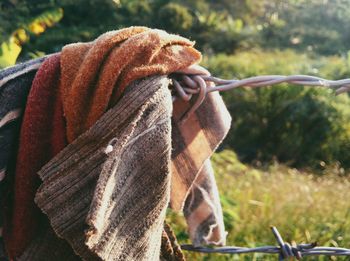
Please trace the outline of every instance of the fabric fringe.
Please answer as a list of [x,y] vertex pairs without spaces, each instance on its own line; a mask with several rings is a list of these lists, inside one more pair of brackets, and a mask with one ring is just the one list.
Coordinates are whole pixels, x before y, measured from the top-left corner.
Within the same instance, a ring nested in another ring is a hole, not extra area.
[[169,224],[168,225],[165,221],[164,226],[164,228],[162,236],[162,242],[161,249],[160,260],[165,261],[184,261],[186,260],[184,255],[179,244],[178,243],[175,235]]

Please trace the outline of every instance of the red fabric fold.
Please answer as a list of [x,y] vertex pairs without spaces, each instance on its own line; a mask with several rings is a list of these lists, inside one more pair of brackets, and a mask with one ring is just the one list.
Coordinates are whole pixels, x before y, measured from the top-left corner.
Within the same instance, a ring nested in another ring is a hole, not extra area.
[[35,193],[41,183],[37,172],[53,157],[67,145],[62,103],[59,91],[60,67],[60,55],[56,54],[46,59],[38,71],[33,81],[31,89],[28,97],[20,134],[20,143],[17,157],[17,161],[15,177],[14,198],[13,205],[9,206],[10,212],[5,223],[4,232],[7,252],[12,260],[21,254],[34,237],[40,226],[43,215],[34,202]]

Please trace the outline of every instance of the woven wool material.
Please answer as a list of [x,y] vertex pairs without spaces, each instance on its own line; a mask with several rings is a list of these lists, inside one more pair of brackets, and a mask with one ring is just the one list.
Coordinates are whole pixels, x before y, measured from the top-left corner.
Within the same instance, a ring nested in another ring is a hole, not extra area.
[[[231,119],[219,94],[209,94],[202,106],[183,124],[178,121],[190,104],[180,101],[175,102],[172,120],[172,132],[170,137],[166,128],[167,140],[159,129],[145,126],[138,136],[137,127],[139,123],[150,120],[149,115],[154,109],[147,109],[137,117],[136,106],[124,111],[113,111],[120,114],[118,119],[111,115],[104,117],[103,113],[117,101],[117,106],[125,106],[125,97],[130,97],[129,91],[134,92],[134,99],[142,104],[147,100],[145,96],[153,97],[159,88],[166,91],[169,97],[169,89],[161,87],[160,79],[152,78],[153,83],[147,82],[136,83],[137,87],[126,88],[129,82],[151,74],[166,74],[197,62],[201,56],[187,39],[142,27],[135,27],[122,30],[106,33],[93,42],[74,44],[65,47],[61,54],[61,67],[58,58],[54,67],[53,59],[41,68],[42,76],[37,85],[45,85],[34,89],[47,91],[51,88],[50,96],[55,97],[59,81],[66,116],[75,118],[78,127],[73,140],[91,126],[90,130],[63,152],[56,157],[43,169],[42,176],[44,183],[37,198],[41,209],[47,214],[53,227],[43,222],[44,230],[37,230],[33,241],[22,235],[31,235],[25,226],[39,221],[29,214],[28,224],[19,213],[13,216],[22,217],[22,231],[16,235],[18,246],[12,244],[14,253],[30,243],[19,260],[63,260],[77,260],[76,252],[86,260],[109,260],[114,253],[122,259],[136,259],[154,260],[159,258],[161,232],[160,225],[164,220],[164,210],[171,192],[171,206],[177,210],[182,209],[187,196],[199,198],[202,191],[191,189],[192,184],[199,182],[201,176],[211,175],[201,170],[228,131]],[[204,183],[210,197],[204,201],[215,206],[211,208],[185,208],[191,238],[195,242],[221,244],[225,241],[225,236],[222,215],[215,213],[221,209],[214,178],[209,176]],[[52,116],[43,124],[52,130],[47,137],[63,133],[62,110],[56,110],[53,102],[51,107],[43,107],[44,117]],[[51,157],[65,146],[61,139],[50,139],[50,143],[45,140],[49,147],[43,146],[33,153],[39,156],[38,161],[43,163],[41,153],[49,153]],[[125,149],[120,138],[115,139],[115,135],[122,135],[123,130],[126,138],[141,144]],[[160,113],[159,117],[169,114],[168,110],[161,104],[151,104],[155,101],[151,99],[146,103]],[[171,160],[157,150],[164,143],[172,145]],[[134,237],[128,240],[130,234],[122,230],[135,224],[134,220],[144,223],[134,230],[129,229]],[[29,133],[36,129],[37,118],[33,109],[29,109],[35,117],[30,121],[33,126],[27,128]],[[139,191],[139,195],[130,195],[124,191],[124,184]],[[130,210],[138,201],[142,201],[142,209]],[[14,73],[8,76],[15,82],[19,74]],[[147,186],[158,192],[152,194],[143,186]],[[129,254],[121,254],[129,251],[130,246],[137,247]],[[149,215],[139,215],[143,210],[149,211]],[[164,141],[157,144],[154,135]],[[142,153],[148,149],[151,153],[145,157]],[[67,183],[67,191],[60,196],[57,191],[63,192]],[[139,172],[140,164],[147,173]],[[164,121],[163,125],[169,126],[171,121]],[[34,146],[29,146],[30,150],[22,150],[28,152],[33,151]],[[41,144],[37,135],[34,143]],[[113,135],[109,132],[111,127],[115,127]],[[118,207],[115,202],[126,202]],[[104,152],[103,157],[95,151]],[[95,123],[98,118],[104,123]],[[199,217],[197,224],[193,216]],[[153,162],[150,166],[143,161]],[[25,87],[28,91],[31,81]],[[32,91],[39,97],[41,93]],[[132,104],[132,100],[127,100],[127,104]],[[19,157],[24,157],[26,153],[21,153]],[[134,213],[131,219],[128,213]],[[73,157],[68,160],[67,155]],[[29,187],[34,184],[28,182]],[[85,233],[87,227],[91,228]],[[55,79],[50,83],[49,79]]]
[[2,230],[4,211],[4,203],[12,199],[12,191],[14,176],[14,171],[16,160],[16,156],[22,116],[31,84],[37,70],[42,62],[43,59],[37,59],[26,63],[17,65],[0,71],[0,259],[4,257],[4,252],[2,248]]
[[63,47],[61,57],[61,68],[62,72],[61,87],[65,115],[67,120],[67,133],[68,141],[71,142],[96,122],[108,108],[116,103],[123,93],[125,88],[134,80],[157,74],[165,75],[199,62],[201,54],[192,47],[194,43],[182,37],[169,34],[164,31],[142,27],[130,27],[122,30],[107,32],[92,42],[71,44]]
[[170,226],[166,223],[164,223],[164,228],[162,236],[162,241],[160,259],[162,261],[185,261],[185,259],[184,255],[181,250],[181,248],[177,241],[176,237]]
[[[37,260],[38,256],[40,256],[38,250],[43,251],[47,254],[48,252],[52,252],[52,250],[48,251],[46,250],[49,249],[54,249],[54,245],[50,247],[50,243],[48,247],[48,248],[43,245],[42,245],[38,248],[38,246],[36,246],[35,242],[41,242],[41,244],[43,244],[43,242],[48,243],[46,240],[38,240],[38,238],[37,238],[32,242],[34,242],[28,249],[24,255],[23,254],[24,258],[23,260],[30,260],[29,257],[32,254],[27,255],[29,250],[29,253],[36,253],[36,256],[32,258],[34,259],[32,260]],[[174,120],[173,118],[173,125],[175,125],[175,127],[173,130],[172,136],[173,144],[175,140],[181,142],[176,143],[175,146],[176,148],[176,144],[179,145],[183,144],[182,145],[186,144],[186,141],[182,140],[183,138],[182,134],[176,133],[178,123],[176,123],[176,119]],[[219,96],[215,96],[210,99],[207,99],[203,105],[204,106],[211,106],[211,109],[216,109],[214,108],[219,106],[217,105],[223,105],[221,104],[222,100]],[[184,149],[184,146],[179,146],[179,148],[175,149],[173,154],[173,158],[175,158],[179,156],[179,154],[174,152],[178,152]],[[184,162],[183,160],[184,165],[192,163],[191,162],[190,160],[186,160],[187,158],[186,156]],[[176,108],[175,107],[176,111],[179,111],[179,104],[175,104]],[[201,115],[203,116],[205,112],[202,112],[202,114],[198,114],[197,117],[201,117]],[[211,220],[211,224],[209,221],[208,225],[213,224],[213,221],[215,222],[215,220],[213,220]],[[221,110],[213,110],[213,114],[214,113]],[[30,251],[31,248],[32,250],[34,246],[35,251]],[[216,222],[220,224],[220,220],[216,220],[217,221]],[[61,255],[57,254],[59,261],[60,256]],[[20,95],[20,92],[16,92],[17,95]],[[202,236],[206,236],[205,233],[202,233]],[[189,174],[194,175],[193,173],[187,173],[189,176]],[[31,81],[26,84],[30,85]],[[202,231],[208,231],[205,229],[203,230],[199,230]],[[56,253],[60,252],[57,249]],[[27,87],[23,86],[22,87],[28,88],[28,86]],[[214,115],[210,116],[214,118]],[[63,251],[67,253],[67,250]],[[196,238],[199,239],[198,235]],[[200,121],[203,122],[203,119]],[[208,125],[208,123],[210,122],[205,123]],[[189,125],[184,125],[187,126],[191,126]],[[189,229],[190,229],[191,232],[191,226]],[[206,126],[205,124],[202,126]],[[206,127],[208,130],[208,126]],[[20,80],[17,81],[20,82]],[[196,171],[196,169],[193,170]],[[74,253],[73,256],[75,256]],[[181,114],[180,112],[179,115]]]
[[24,252],[14,260],[19,261],[66,261],[79,261],[82,259],[75,254],[73,250],[70,246],[65,240],[58,238],[56,234],[51,227],[47,221],[41,223],[40,229],[37,233],[36,237],[31,241],[29,245]]
[[[39,173],[43,182],[37,193],[36,202],[49,218],[52,227],[59,237],[64,238],[76,252],[85,260],[100,260],[159,260],[161,238],[166,209],[169,201],[170,189],[171,116],[172,108],[171,96],[168,90],[167,79],[163,77],[157,80],[153,78],[136,85],[131,86],[125,95],[116,106],[102,116],[94,126],[69,145],[45,166]],[[107,146],[112,146],[112,150],[106,150]]]
[[181,100],[177,100],[174,104],[172,138],[173,149],[172,156],[172,166],[173,174],[171,200],[171,207],[177,210],[182,210],[184,205],[185,200],[191,187],[199,172],[202,168],[206,160],[210,158],[213,153],[228,133],[231,125],[231,117],[219,93],[209,93],[202,104],[184,123],[180,122],[181,117],[188,109],[190,104]]
[[[73,140],[95,122],[110,105],[115,103],[121,96],[126,86],[133,80],[153,74],[168,74],[177,70],[185,68],[199,61],[202,56],[192,47],[193,43],[182,37],[170,35],[163,31],[150,29],[143,27],[133,27],[125,29],[106,33],[91,43],[81,43],[69,45],[62,49],[62,73],[61,86],[67,122],[67,134],[69,141]],[[172,180],[171,206],[177,210],[181,210],[191,185],[205,162],[209,158],[226,135],[230,127],[231,119],[227,110],[219,94],[208,94],[207,102],[190,117],[185,125],[181,125],[178,121],[184,111],[188,109],[188,104],[179,102],[175,103],[173,131],[173,146],[174,150],[172,167],[173,171]],[[214,242],[225,242],[225,236],[218,238],[211,234],[207,241]],[[216,219],[216,224],[220,224],[220,231],[224,230],[220,216]]]
[[[184,123],[180,122],[181,117],[188,109],[190,104],[180,100],[176,101],[174,105],[172,128],[172,169],[171,192],[171,207],[176,210],[184,210],[189,232],[193,244],[197,245],[206,244],[225,245],[226,239],[226,234],[223,221],[221,206],[215,180],[209,159],[227,134],[231,124],[231,117],[219,93],[209,93],[201,106]],[[205,208],[197,208],[186,206],[185,203],[186,198],[198,198]],[[199,189],[194,185],[204,179],[205,189]],[[210,195],[205,198],[201,194]]]
[[34,238],[43,217],[41,212],[34,202],[34,197],[40,182],[37,172],[54,156],[67,145],[65,134],[65,130],[62,105],[60,98],[58,86],[60,75],[60,58],[59,54],[55,54],[45,60],[36,74],[28,97],[23,119],[20,136],[20,142],[17,159],[15,178],[14,200],[10,206],[12,207],[11,216],[6,225],[5,230],[5,238],[7,251],[10,257],[13,258],[21,254],[29,243]]

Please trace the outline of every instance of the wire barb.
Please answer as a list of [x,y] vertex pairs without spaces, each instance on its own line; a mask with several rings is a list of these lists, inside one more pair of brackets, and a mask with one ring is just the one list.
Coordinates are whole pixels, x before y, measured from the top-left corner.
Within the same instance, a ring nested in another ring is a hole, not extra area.
[[293,246],[288,243],[285,243],[282,238],[276,227],[271,227],[272,232],[279,246],[264,246],[252,248],[231,246],[233,247],[219,247],[215,248],[207,247],[194,247],[196,246],[185,244],[180,247],[184,250],[205,253],[239,254],[255,253],[272,254],[279,254],[279,260],[286,260],[292,258],[296,258],[297,260],[301,260],[303,256],[318,256],[322,255],[329,256],[350,256],[350,249],[343,248],[329,247],[317,247],[317,243],[293,245]]
[[[182,72],[174,75],[173,84],[175,94],[173,97],[173,101],[179,98],[190,103],[193,96],[197,95],[196,99],[188,111],[180,118],[180,123],[185,122],[190,116],[201,104],[208,93],[216,91],[226,91],[241,87],[245,87],[258,88],[277,84],[286,83],[305,86],[317,86],[334,89],[337,95],[346,92],[350,92],[350,79],[334,80],[327,80],[316,76],[300,75],[292,75],[288,76],[278,75],[273,75],[257,76],[239,80],[235,79],[229,80],[220,79],[220,78],[202,74],[185,74]],[[317,243],[293,245],[284,242],[276,227],[271,227],[272,232],[279,246],[265,246],[252,248],[240,247],[219,247],[215,248],[205,247],[196,247],[192,245],[182,245],[183,250],[205,253],[239,254],[254,253],[279,254],[279,260],[284,260],[294,258],[301,260],[303,256],[317,256],[321,255],[332,256],[350,256],[350,249],[330,247],[317,247]]]

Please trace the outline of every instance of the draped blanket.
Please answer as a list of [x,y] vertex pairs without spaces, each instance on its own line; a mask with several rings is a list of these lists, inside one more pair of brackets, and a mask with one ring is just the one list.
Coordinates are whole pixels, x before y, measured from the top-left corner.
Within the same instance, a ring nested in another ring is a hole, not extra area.
[[20,142],[17,155],[13,196],[14,200],[12,206],[11,217],[7,217],[4,234],[7,243],[6,246],[10,253],[18,253],[23,252],[25,248],[33,238],[41,223],[44,218],[39,209],[35,204],[33,199],[38,188],[41,182],[37,173],[41,168],[45,164],[54,156],[66,146],[64,121],[62,104],[59,98],[58,83],[60,73],[60,56],[56,54],[44,60],[33,81],[28,97],[20,133]]
[[[48,215],[52,227],[59,237],[64,238],[79,256],[86,260],[116,260],[159,260],[161,237],[166,208],[169,201],[171,136],[171,119],[172,104],[165,77],[158,80],[150,78],[146,83],[130,86],[130,90],[116,106],[101,117],[95,125],[62,151],[39,172],[43,182],[37,193],[36,202],[41,209]],[[50,253],[35,253],[46,257]],[[31,256],[28,260],[36,260]]]
[[[46,59],[33,81],[34,74],[44,59],[30,62],[0,72],[0,84],[7,87],[0,90],[0,137],[3,131],[5,139],[0,139],[0,146],[7,149],[0,152],[0,168],[6,189],[7,222],[6,226],[7,236],[6,246],[11,257],[21,260],[80,260],[155,260],[159,258],[165,211],[169,203],[172,208],[184,211],[189,227],[189,234],[194,244],[225,244],[226,237],[218,194],[209,158],[228,131],[231,119],[221,98],[217,93],[209,94],[205,102],[184,124],[178,121],[190,105],[180,100],[172,104],[168,78],[160,76],[137,80],[155,74],[165,75],[187,67],[199,61],[201,55],[192,47],[193,43],[182,37],[170,35],[162,31],[139,27],[133,27],[104,34],[93,42],[68,45],[61,52]],[[18,163],[15,156],[18,142],[20,120],[12,127],[11,122],[23,113],[29,89],[30,91],[19,141]],[[37,191],[35,202],[48,218],[41,218],[33,208],[35,190]],[[39,191],[35,181],[38,173],[42,181]],[[16,92],[7,92],[12,89]]]
[[0,71],[0,195],[0,258],[5,255],[2,246],[3,222],[5,206],[5,202],[12,201],[13,195],[13,191],[11,188],[13,187],[14,177],[13,173],[16,166],[16,152],[18,145],[18,139],[22,117],[26,103],[27,97],[31,87],[31,84],[37,70],[40,66],[43,59],[38,59]]
[[67,133],[68,141],[71,142],[96,122],[110,105],[114,105],[122,95],[126,87],[133,81],[153,74],[168,74],[187,67],[200,61],[202,55],[193,48],[194,43],[183,37],[169,34],[164,31],[142,27],[131,27],[117,31],[113,31],[103,34],[93,42],[87,43],[78,43],[65,46],[62,50],[61,59],[61,90],[65,115],[67,122]]

